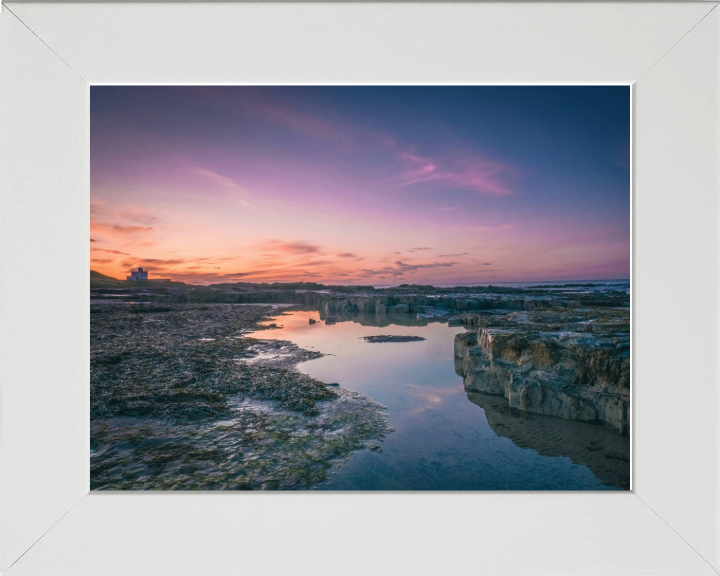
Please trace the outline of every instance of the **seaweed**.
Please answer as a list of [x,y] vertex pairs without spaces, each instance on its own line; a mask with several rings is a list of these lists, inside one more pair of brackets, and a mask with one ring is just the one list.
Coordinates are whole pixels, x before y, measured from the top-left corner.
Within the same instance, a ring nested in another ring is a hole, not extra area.
[[[252,363],[265,341],[244,335],[270,318],[271,306],[205,305],[179,304],[169,307],[126,304],[101,304],[92,306],[91,329],[91,489],[215,489],[308,488],[321,481],[334,460],[346,458],[353,450],[370,449],[390,430],[385,409],[367,397],[329,386],[282,364]],[[295,348],[297,357],[312,358],[320,354]]]

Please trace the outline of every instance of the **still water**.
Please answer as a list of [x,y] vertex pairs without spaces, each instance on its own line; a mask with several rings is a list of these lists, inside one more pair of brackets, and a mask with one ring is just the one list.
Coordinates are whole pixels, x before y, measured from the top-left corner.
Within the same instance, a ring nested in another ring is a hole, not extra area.
[[[289,340],[304,348],[325,353],[323,357],[299,364],[299,370],[326,383],[335,383],[373,398],[387,407],[393,432],[386,437],[379,452],[356,452],[345,462],[332,468],[327,480],[315,487],[324,490],[608,490],[625,488],[629,478],[629,462],[597,457],[585,447],[599,443],[613,447],[616,453],[627,449],[627,440],[601,427],[542,416],[521,414],[507,409],[501,397],[466,392],[454,366],[453,337],[465,329],[440,322],[429,323],[405,317],[396,321],[401,323],[378,328],[373,317],[358,316],[350,320],[326,324],[314,311],[289,311],[273,320],[282,328],[251,334],[257,338]],[[422,336],[424,341],[392,343],[368,343],[362,337],[374,335]]]

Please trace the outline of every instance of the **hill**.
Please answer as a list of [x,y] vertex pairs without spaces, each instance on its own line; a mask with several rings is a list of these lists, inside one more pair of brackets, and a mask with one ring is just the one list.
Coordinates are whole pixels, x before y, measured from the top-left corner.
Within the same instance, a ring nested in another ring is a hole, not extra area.
[[118,279],[105,275],[91,269],[90,274],[90,288],[102,288],[127,287],[128,285],[127,281]]

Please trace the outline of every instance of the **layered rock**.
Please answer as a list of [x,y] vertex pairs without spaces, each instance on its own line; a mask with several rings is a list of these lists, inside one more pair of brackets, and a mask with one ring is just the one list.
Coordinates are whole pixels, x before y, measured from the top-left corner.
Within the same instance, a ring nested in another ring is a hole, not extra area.
[[427,308],[454,312],[497,310],[528,310],[588,306],[596,307],[629,306],[629,293],[615,285],[610,286],[590,284],[586,285],[539,286],[527,288],[517,288],[490,286],[470,286],[442,287],[415,285],[403,285],[385,288],[338,286],[325,286],[313,283],[258,284],[250,283],[226,283],[207,286],[190,285],[179,282],[145,284],[141,287],[118,283],[124,287],[109,287],[96,284],[91,286],[91,297],[95,299],[107,299],[131,301],[154,301],[166,303],[287,303],[317,306],[329,313],[392,314],[427,313]]
[[338,313],[350,314],[354,312],[362,314],[374,313],[382,314],[432,313],[434,311],[444,311],[448,313],[475,311],[479,312],[496,310],[525,311],[576,308],[583,306],[590,306],[594,308],[607,307],[629,306],[629,294],[617,291],[597,291],[592,294],[574,293],[558,291],[517,290],[511,293],[489,291],[485,293],[471,294],[444,294],[440,295],[414,294],[384,294],[380,295],[362,294],[325,294],[320,296],[319,303],[321,311],[329,314]]
[[466,390],[504,396],[509,406],[518,410],[585,422],[601,424],[623,435],[629,434],[630,403],[630,362],[629,313],[627,309],[603,308],[577,308],[573,309],[540,310],[505,313],[498,311],[488,314],[468,314],[463,318],[470,330],[455,337],[456,368],[463,377]]
[[320,311],[326,314],[342,313],[347,315],[353,313],[366,314],[370,313],[391,315],[412,313],[431,314],[445,314],[470,311],[491,310],[528,310],[572,307],[575,302],[540,296],[519,298],[500,295],[485,295],[474,298],[443,296],[408,295],[404,296],[369,296],[365,295],[351,296],[335,296],[325,295],[319,301]]

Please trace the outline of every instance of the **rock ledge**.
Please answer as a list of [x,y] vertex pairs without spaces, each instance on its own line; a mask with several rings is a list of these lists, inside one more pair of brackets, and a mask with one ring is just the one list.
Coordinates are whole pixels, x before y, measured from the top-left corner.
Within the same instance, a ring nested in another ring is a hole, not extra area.
[[623,435],[629,435],[630,399],[630,363],[629,310],[614,308],[578,308],[566,310],[539,310],[490,315],[466,314],[463,319],[469,331],[455,337],[456,372],[463,377],[466,390],[505,396],[510,407],[524,411],[574,420],[601,424]]

